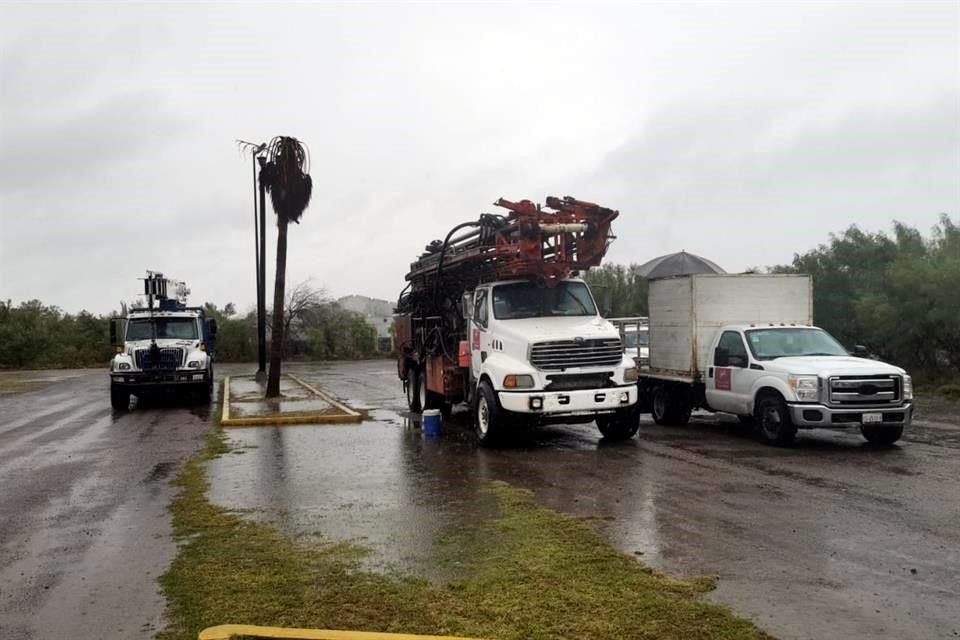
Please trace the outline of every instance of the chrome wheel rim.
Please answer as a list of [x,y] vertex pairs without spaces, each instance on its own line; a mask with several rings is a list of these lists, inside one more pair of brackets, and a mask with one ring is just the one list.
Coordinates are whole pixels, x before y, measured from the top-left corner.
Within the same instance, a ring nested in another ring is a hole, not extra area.
[[663,418],[665,411],[665,399],[662,393],[657,393],[654,398],[653,405],[654,414],[658,418]]
[[481,396],[478,401],[477,416],[477,425],[478,431],[481,436],[485,436],[489,429],[489,407],[485,397]]
[[762,423],[763,429],[770,437],[775,437],[779,435],[781,424],[781,418],[779,410],[773,406],[765,407],[762,416]]

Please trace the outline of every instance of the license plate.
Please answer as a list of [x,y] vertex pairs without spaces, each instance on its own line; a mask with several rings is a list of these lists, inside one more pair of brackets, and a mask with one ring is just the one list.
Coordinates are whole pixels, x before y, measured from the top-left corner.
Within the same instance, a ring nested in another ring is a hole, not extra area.
[[882,413],[864,413],[862,416],[862,423],[865,424],[878,423],[882,422]]

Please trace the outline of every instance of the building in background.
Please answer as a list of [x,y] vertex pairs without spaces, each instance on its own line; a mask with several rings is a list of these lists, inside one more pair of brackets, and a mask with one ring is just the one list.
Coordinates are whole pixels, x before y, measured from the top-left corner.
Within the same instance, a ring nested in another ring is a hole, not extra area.
[[393,305],[387,301],[359,295],[352,295],[339,298],[336,302],[343,309],[361,314],[365,317],[367,323],[377,330],[377,350],[382,353],[391,353],[393,349],[393,337],[392,333],[393,319]]

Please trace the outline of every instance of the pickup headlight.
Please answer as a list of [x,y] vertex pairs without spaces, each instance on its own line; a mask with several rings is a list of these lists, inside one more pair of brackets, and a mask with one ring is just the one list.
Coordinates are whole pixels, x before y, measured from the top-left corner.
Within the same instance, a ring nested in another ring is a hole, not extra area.
[[197,369],[202,368],[203,364],[201,361],[196,360],[192,360],[187,363],[187,367],[191,369]]
[[913,398],[912,378],[908,375],[904,375],[902,381],[902,394],[904,400],[912,400]]
[[819,400],[819,379],[817,376],[803,375],[792,375],[788,377],[788,384],[793,391],[798,402],[814,402]]
[[635,364],[635,367],[630,367],[625,369],[624,374],[624,383],[633,383],[637,381],[639,377],[639,371]]
[[131,368],[130,364],[125,362],[120,362],[116,364],[116,369],[119,370],[130,370]]
[[533,376],[526,374],[511,374],[504,377],[503,384],[504,388],[511,389],[526,389],[534,387],[534,381]]

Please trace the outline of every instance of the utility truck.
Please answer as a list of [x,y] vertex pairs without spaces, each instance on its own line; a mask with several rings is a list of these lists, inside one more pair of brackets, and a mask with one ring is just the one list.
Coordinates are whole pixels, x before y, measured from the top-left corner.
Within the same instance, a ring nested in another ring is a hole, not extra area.
[[642,410],[651,412],[656,424],[685,425],[695,408],[732,414],[754,427],[762,439],[775,445],[791,442],[798,429],[859,427],[864,437],[872,443],[890,444],[899,439],[912,420],[912,378],[901,368],[874,360],[851,356],[831,335],[813,325],[812,282],[807,275],[734,275],[704,274],[651,280],[649,284],[649,370],[641,372],[639,384]]
[[403,384],[411,412],[435,408],[447,412],[457,403],[466,402],[471,409],[474,428],[480,443],[488,443],[516,429],[533,424],[596,421],[601,433],[610,440],[629,437],[638,431],[636,370],[632,358],[625,357],[618,329],[601,317],[588,285],[576,275],[600,263],[613,236],[609,227],[619,212],[571,197],[548,197],[545,208],[527,200],[516,202],[499,199],[495,204],[508,210],[508,215],[483,214],[478,220],[455,225],[443,240],[432,241],[406,274],[407,285],[397,301],[395,331],[398,348],[398,375]]
[[[111,361],[109,374],[111,403],[115,410],[128,410],[131,394],[138,397],[153,392],[190,393],[208,402],[212,392],[214,369],[214,357],[217,328],[215,319],[206,319],[202,307],[188,307],[185,300],[189,292],[185,283],[164,278],[162,273],[148,271],[144,283],[144,294],[148,302],[147,308],[130,308],[123,318],[111,318],[110,335],[117,352]],[[174,297],[167,297],[170,289],[174,291]]]

